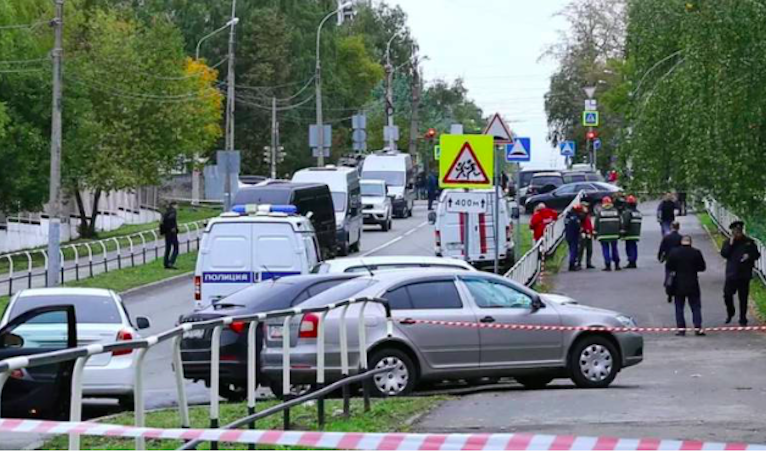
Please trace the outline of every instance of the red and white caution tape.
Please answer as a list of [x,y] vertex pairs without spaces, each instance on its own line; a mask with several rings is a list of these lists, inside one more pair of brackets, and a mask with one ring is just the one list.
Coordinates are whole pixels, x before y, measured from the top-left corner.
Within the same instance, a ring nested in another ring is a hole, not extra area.
[[620,450],[766,450],[766,445],[647,439],[622,439],[606,437],[584,437],[526,434],[433,434],[385,433],[352,433],[204,429],[169,429],[143,428],[83,422],[61,422],[9,419],[0,419],[0,432],[52,434],[73,434],[116,437],[181,440],[194,440],[275,445],[348,450],[503,450]]
[[[438,326],[461,328],[477,328],[495,330],[551,331],[601,332],[624,333],[671,333],[685,331],[691,332],[698,330],[693,328],[655,327],[614,327],[592,326],[562,326],[515,324],[462,322],[456,321],[412,320],[408,319],[407,322],[411,323]],[[748,326],[742,327],[737,326],[733,327],[718,327],[704,328],[704,332],[766,332],[766,326]]]

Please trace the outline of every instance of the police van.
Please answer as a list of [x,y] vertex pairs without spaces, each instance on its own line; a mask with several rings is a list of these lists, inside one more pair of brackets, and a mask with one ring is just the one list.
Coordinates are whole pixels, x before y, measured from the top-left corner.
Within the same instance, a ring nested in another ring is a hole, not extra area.
[[250,205],[233,207],[234,212],[225,213],[209,222],[203,234],[195,270],[194,283],[195,309],[200,310],[256,282],[292,275],[307,274],[320,260],[318,241],[312,223],[308,218],[298,215],[296,206]]

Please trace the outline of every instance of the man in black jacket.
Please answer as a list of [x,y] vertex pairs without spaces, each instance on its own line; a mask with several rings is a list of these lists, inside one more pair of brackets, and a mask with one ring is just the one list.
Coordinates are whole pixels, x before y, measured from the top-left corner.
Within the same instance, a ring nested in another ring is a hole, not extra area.
[[[671,233],[666,236],[664,236],[661,242],[657,258],[662,263],[666,262],[668,257],[673,250],[681,245],[682,236],[679,232],[680,228],[680,222],[674,221],[671,225]],[[670,288],[666,287],[667,302],[671,304],[673,295]],[[667,282],[669,272],[666,266],[666,272],[665,279]]]
[[672,194],[668,193],[663,200],[658,206],[657,213],[658,222],[660,223],[663,237],[671,232],[671,226],[675,219],[675,213],[676,205]]
[[179,249],[177,215],[177,203],[173,201],[170,204],[168,208],[162,217],[161,232],[165,237],[165,243],[164,266],[167,269],[176,269],[175,264],[179,251]]
[[[693,320],[696,336],[704,336],[705,334],[702,328],[701,299],[701,292],[697,273],[706,271],[706,265],[703,255],[699,250],[692,247],[692,238],[688,236],[683,236],[680,247],[676,247],[668,256],[666,266],[668,271],[675,273],[673,289],[675,297],[675,307],[677,327],[681,329],[686,329],[686,324],[684,312],[685,302],[688,300],[693,316]],[[682,330],[677,333],[678,336],[684,336],[686,331]]]
[[724,299],[727,310],[727,324],[731,322],[735,314],[734,295],[737,294],[739,299],[739,325],[744,326],[748,325],[747,314],[749,293],[753,267],[761,255],[755,242],[744,234],[744,221],[735,221],[730,225],[731,237],[722,247],[721,254],[727,260],[726,269],[726,277],[724,291]]

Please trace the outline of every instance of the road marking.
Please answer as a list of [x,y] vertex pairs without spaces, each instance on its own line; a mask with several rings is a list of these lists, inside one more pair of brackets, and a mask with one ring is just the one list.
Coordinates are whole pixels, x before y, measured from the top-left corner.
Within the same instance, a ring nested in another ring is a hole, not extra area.
[[372,255],[385,249],[395,244],[404,239],[404,238],[413,234],[425,226],[428,225],[428,221],[426,221],[401,235],[382,245],[367,252],[360,256],[365,257]]

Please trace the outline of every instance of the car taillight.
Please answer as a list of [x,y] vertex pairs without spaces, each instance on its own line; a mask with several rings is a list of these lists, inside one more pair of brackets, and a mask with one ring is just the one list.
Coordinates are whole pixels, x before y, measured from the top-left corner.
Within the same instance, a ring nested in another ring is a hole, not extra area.
[[201,277],[199,276],[195,276],[194,279],[194,297],[196,301],[200,301],[201,299]]
[[513,227],[511,225],[507,225],[509,226],[506,226],[506,242],[509,243],[511,242],[511,239]]
[[238,334],[240,334],[244,332],[246,328],[246,324],[244,322],[238,321],[234,321],[236,322],[232,322],[229,326],[229,329],[233,331]]
[[[128,341],[133,340],[133,335],[131,331],[127,330],[122,330],[118,332],[116,340],[118,341]],[[112,356],[118,356],[127,355],[132,353],[132,349],[127,349],[123,350],[117,350],[113,351]]]
[[436,247],[441,247],[441,235],[439,231],[436,231],[435,234]]
[[303,316],[300,326],[299,334],[299,338],[317,338],[318,334],[319,318],[318,316],[312,313],[308,313]]

